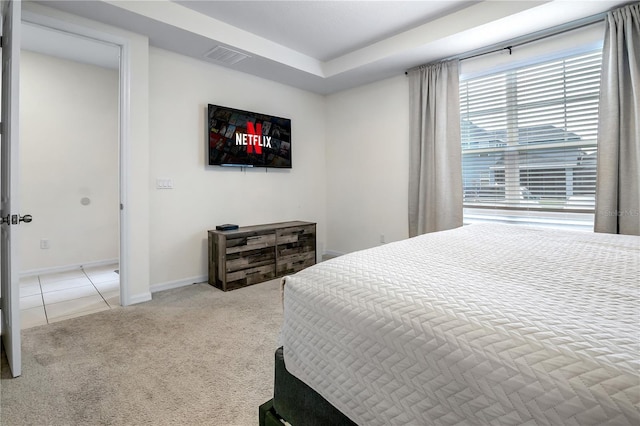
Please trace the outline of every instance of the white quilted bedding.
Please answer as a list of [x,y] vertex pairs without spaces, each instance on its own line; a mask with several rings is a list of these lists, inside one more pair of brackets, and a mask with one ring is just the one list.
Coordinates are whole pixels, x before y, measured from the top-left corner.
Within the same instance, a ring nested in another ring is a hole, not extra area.
[[640,425],[640,318],[639,285],[640,237],[561,231],[501,225],[477,224],[402,241],[332,259],[285,278],[284,309],[285,317],[281,335],[287,369],[318,392],[359,425],[566,425]]

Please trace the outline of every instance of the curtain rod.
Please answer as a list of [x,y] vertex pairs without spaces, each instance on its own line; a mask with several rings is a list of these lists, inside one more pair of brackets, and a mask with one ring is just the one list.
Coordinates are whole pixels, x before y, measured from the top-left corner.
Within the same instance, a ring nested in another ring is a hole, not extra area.
[[[604,20],[608,12],[603,12],[598,14],[570,22],[551,28],[539,31],[502,42],[456,55],[435,61],[430,63],[435,63],[457,59],[461,61],[505,50],[509,50],[510,55],[513,48],[528,44],[550,37],[591,25]],[[429,64],[418,65],[405,71],[405,76],[410,71],[420,68]]]

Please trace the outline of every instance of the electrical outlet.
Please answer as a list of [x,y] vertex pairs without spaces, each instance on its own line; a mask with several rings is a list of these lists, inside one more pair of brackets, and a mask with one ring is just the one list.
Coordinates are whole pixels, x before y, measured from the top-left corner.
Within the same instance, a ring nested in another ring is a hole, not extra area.
[[49,240],[47,239],[41,239],[40,242],[40,248],[43,249],[49,249],[50,247]]

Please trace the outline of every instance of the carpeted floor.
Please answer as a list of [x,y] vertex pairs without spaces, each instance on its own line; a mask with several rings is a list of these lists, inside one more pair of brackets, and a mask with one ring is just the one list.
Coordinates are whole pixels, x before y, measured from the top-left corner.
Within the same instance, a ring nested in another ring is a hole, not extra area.
[[154,294],[152,301],[24,330],[22,334],[23,376],[11,380],[4,356],[0,386],[0,425],[231,425],[246,426],[258,424],[258,406],[272,397],[274,352],[282,317],[279,279],[225,293],[206,284],[198,284]]

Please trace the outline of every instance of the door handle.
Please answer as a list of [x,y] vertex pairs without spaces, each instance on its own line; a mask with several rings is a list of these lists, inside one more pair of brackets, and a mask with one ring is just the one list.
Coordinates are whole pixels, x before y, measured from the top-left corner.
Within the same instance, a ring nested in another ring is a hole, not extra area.
[[16,215],[7,215],[3,217],[0,217],[0,224],[16,225],[22,222],[29,223],[33,221],[32,215],[26,215],[22,216]]

